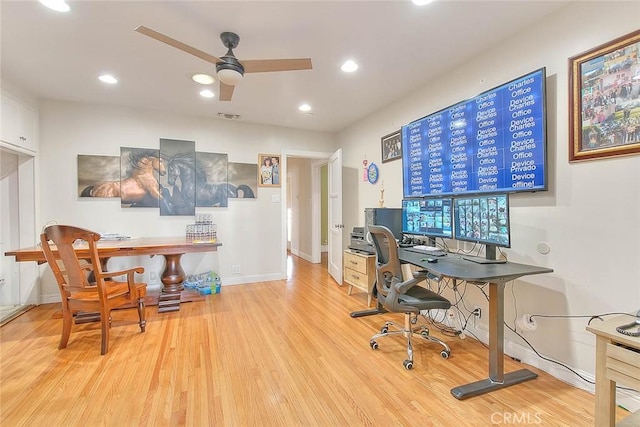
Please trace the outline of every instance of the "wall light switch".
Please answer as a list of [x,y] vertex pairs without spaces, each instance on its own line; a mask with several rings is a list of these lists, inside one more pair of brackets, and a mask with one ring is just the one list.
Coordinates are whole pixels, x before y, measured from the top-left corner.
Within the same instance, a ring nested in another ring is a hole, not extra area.
[[280,194],[273,194],[272,197],[272,203],[280,203]]

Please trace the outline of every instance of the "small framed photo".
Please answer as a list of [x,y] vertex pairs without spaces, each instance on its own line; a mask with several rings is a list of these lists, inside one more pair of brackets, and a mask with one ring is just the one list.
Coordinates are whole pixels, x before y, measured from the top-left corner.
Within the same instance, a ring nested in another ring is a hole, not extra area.
[[281,182],[280,155],[276,154],[258,154],[258,187],[281,187]]
[[569,59],[569,86],[570,120],[569,161],[589,160],[640,153],[640,30],[616,39]]
[[398,130],[381,138],[382,162],[383,163],[403,158],[402,157],[401,136],[401,132],[402,131]]

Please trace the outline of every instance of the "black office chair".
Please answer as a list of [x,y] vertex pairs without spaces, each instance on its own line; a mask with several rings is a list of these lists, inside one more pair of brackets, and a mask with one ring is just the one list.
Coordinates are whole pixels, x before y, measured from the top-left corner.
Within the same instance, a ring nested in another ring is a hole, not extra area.
[[[404,335],[407,339],[407,350],[408,358],[403,362],[405,369],[413,369],[413,356],[412,337],[418,337],[425,340],[435,342],[445,347],[439,354],[444,358],[448,358],[450,354],[450,348],[445,342],[429,334],[429,330],[425,324],[418,325],[417,320],[422,310],[441,309],[449,309],[451,304],[447,299],[427,289],[416,285],[427,278],[427,271],[416,271],[412,278],[404,282],[399,258],[397,245],[393,233],[387,228],[383,226],[368,226],[376,251],[377,259],[377,281],[376,286],[378,302],[389,312],[405,314],[404,326],[388,320],[383,326],[380,333],[373,336],[370,340],[370,345],[373,350],[378,348],[377,339],[392,335]],[[392,326],[398,329],[390,331]]]

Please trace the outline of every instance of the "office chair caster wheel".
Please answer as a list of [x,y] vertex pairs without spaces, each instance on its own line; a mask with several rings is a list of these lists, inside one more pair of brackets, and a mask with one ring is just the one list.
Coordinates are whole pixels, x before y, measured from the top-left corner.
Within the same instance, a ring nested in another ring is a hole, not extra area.
[[446,350],[442,350],[440,353],[441,357],[445,359],[448,359],[450,355],[450,352]]
[[373,350],[377,350],[378,348],[378,343],[376,341],[372,341],[370,342],[370,346]]
[[404,369],[411,370],[413,367],[413,362],[410,360],[404,360],[403,365],[406,368]]
[[383,326],[380,331],[383,334],[388,333],[388,328],[387,326]]

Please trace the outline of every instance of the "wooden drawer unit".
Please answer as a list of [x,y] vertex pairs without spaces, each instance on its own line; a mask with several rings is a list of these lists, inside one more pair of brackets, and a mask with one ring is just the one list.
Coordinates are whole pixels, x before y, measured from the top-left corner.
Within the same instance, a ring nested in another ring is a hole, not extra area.
[[616,385],[618,384],[629,387],[635,390],[640,390],[640,337],[627,336],[616,331],[616,327],[628,324],[636,320],[634,315],[624,315],[606,319],[602,321],[595,321],[586,328],[596,335],[596,344],[595,427],[635,427],[640,425],[640,411],[631,414],[616,423]]
[[609,343],[606,350],[606,364],[607,378],[611,380],[633,388],[640,391],[640,353],[637,349],[633,349],[615,344]]
[[349,250],[344,251],[343,266],[343,279],[345,283],[349,285],[348,294],[351,295],[353,287],[360,289],[367,292],[367,298],[368,306],[370,306],[372,297],[373,290],[376,280],[375,259],[375,255],[362,254]]

